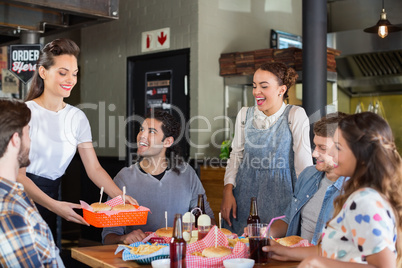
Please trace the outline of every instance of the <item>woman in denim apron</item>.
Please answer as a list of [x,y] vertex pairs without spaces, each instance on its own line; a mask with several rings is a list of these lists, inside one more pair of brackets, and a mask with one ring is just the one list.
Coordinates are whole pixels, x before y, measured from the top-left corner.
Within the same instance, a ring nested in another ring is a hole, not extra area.
[[221,209],[223,217],[226,221],[224,226],[240,236],[247,224],[251,197],[257,197],[258,211],[261,222],[268,223],[274,217],[281,216],[291,199],[297,176],[305,167],[312,165],[312,161],[309,134],[309,121],[303,108],[285,104],[283,100],[288,97],[288,89],[296,82],[297,74],[294,70],[281,63],[265,63],[255,72],[253,82],[253,92],[256,102],[256,106],[248,108],[242,108],[237,117],[235,135],[232,145],[232,150],[225,175],[225,186]]

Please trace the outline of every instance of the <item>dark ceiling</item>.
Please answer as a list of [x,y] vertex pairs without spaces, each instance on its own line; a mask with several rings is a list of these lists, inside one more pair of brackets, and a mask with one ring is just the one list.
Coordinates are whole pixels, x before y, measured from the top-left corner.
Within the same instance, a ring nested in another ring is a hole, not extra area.
[[118,19],[119,15],[119,0],[26,0],[8,0],[4,1],[0,1],[0,46],[12,44],[20,42],[20,36],[22,31],[35,32],[40,33],[40,36],[48,35],[65,30],[75,28],[81,28],[86,26],[113,20]]

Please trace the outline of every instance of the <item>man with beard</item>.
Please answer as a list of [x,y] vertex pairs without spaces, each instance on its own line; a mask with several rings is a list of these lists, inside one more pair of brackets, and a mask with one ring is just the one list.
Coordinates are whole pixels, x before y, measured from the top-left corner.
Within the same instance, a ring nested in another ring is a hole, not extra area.
[[28,125],[31,115],[29,108],[22,102],[0,99],[0,267],[65,267],[60,258],[58,249],[55,245],[50,229],[39,213],[34,204],[27,195],[22,184],[16,182],[19,168],[29,166],[29,156],[30,142]]
[[281,220],[276,221],[271,225],[270,235],[277,238],[278,237],[297,235],[316,245],[321,236],[321,232],[327,221],[331,219],[333,212],[333,201],[339,194],[345,177],[340,177],[333,172],[334,166],[332,157],[328,155],[330,149],[333,145],[332,139],[339,122],[346,114],[340,112],[327,115],[314,124],[314,140],[315,148],[312,155],[316,160],[316,165],[305,168],[298,178],[291,203],[287,208],[285,213],[286,217]]

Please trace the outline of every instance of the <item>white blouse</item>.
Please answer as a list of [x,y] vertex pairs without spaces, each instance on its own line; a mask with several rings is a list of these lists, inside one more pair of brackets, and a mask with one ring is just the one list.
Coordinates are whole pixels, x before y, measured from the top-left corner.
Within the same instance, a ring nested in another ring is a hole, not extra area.
[[[295,169],[297,177],[306,167],[313,165],[311,151],[309,132],[309,120],[303,108],[298,106],[293,106],[290,110],[288,119],[289,123],[289,127],[292,133],[293,139],[293,145]],[[236,185],[236,176],[243,157],[245,139],[244,132],[244,124],[248,107],[243,107],[239,112],[236,118],[234,137],[231,145],[232,149],[227,165],[224,180],[224,185],[231,184],[235,187]],[[280,109],[274,114],[270,116],[267,116],[255,106],[254,111],[253,125],[258,129],[267,129],[275,123],[283,113],[287,105],[283,103]]]
[[35,101],[27,101],[26,103],[31,112],[31,119],[29,123],[30,129],[31,146],[29,156],[31,163],[27,168],[27,172],[53,180],[63,176],[77,149],[78,144],[86,142],[92,142],[92,137],[89,122],[84,113],[79,109],[68,104],[61,110],[57,112],[50,111],[37,104]]

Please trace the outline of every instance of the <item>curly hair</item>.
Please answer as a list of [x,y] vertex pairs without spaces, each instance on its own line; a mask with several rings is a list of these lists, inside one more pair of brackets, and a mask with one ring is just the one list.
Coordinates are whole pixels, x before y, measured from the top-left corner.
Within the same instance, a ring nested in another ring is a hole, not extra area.
[[168,160],[170,169],[178,174],[180,173],[179,169],[176,167],[183,163],[183,160],[181,154],[181,150],[179,146],[179,139],[181,132],[181,127],[179,121],[177,121],[175,117],[169,113],[162,110],[153,110],[147,115],[145,119],[149,118],[150,119],[156,119],[162,123],[162,129],[164,136],[163,140],[168,137],[173,137],[174,142],[166,151],[165,155]]
[[292,68],[288,67],[287,66],[286,64],[279,62],[268,62],[270,63],[265,63],[260,66],[257,70],[261,70],[270,72],[276,76],[279,86],[285,85],[287,88],[284,94],[283,95],[283,99],[287,99],[288,97],[288,92],[289,88],[295,84],[297,80],[298,76],[297,72]]
[[39,67],[42,66],[47,70],[54,65],[54,58],[61,55],[72,55],[78,58],[80,50],[76,43],[70,39],[60,38],[61,39],[56,39],[50,42],[44,46],[39,55],[37,62],[36,70],[33,77],[30,89],[26,98],[26,101],[32,100],[42,95],[44,88],[44,83],[43,79],[39,76]]
[[[342,194],[337,197],[334,201],[334,218],[341,210],[343,205],[351,194],[360,188],[369,187],[375,189],[386,198],[393,208],[396,219],[397,228],[399,235],[402,230],[402,163],[400,155],[397,151],[391,129],[387,122],[379,116],[370,112],[364,112],[358,114],[350,115],[341,120],[338,127],[356,159],[356,165],[354,173],[350,179],[345,182]],[[398,256],[398,262],[401,263],[402,249],[401,238],[398,234],[397,250]]]

